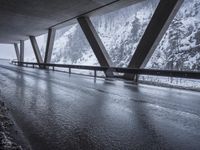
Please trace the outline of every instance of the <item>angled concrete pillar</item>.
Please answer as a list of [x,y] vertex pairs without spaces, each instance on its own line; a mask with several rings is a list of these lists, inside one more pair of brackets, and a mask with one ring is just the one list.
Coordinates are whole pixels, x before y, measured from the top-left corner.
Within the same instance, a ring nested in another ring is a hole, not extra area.
[[[160,0],[160,1],[148,26],[136,50],[128,66],[128,68],[141,68],[145,67],[145,66],[149,60],[157,46],[158,45],[169,26],[171,22],[175,16],[179,9],[183,1],[184,0]],[[127,79],[134,79],[135,76],[133,75],[127,74],[126,73],[124,77]]]
[[[110,58],[103,44],[94,27],[92,23],[88,17],[81,17],[77,19],[87,39],[97,59],[100,65],[106,67],[111,67],[112,65],[111,59]],[[106,76],[113,76],[113,72],[109,71],[105,72]]]
[[30,36],[30,39],[33,49],[37,62],[38,63],[43,63],[43,60],[40,52],[39,47],[37,43],[36,38],[34,36]]
[[20,59],[20,55],[19,50],[17,43],[14,43],[14,46],[16,54],[17,61],[21,60]]
[[21,40],[20,43],[20,57],[19,61],[22,62],[24,62],[24,41]]
[[47,41],[45,54],[44,63],[50,63],[51,61],[51,59],[53,48],[55,38],[56,30],[54,29],[50,29],[49,28],[48,33]]

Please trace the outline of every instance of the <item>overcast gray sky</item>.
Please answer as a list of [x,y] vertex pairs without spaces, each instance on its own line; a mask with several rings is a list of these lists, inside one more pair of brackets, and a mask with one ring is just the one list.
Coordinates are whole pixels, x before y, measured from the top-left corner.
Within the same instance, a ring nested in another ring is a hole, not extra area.
[[0,44],[0,58],[12,59],[16,59],[16,56],[13,44]]
[[[0,58],[11,59],[16,59],[16,56],[14,46],[13,44],[0,44]],[[31,59],[35,58],[34,55],[33,50],[31,45],[30,40],[26,40],[25,43],[25,51],[24,56],[26,61],[26,59]],[[44,47],[46,44],[46,40],[47,34],[43,35],[42,35],[36,38],[38,43],[39,48],[41,49],[43,45]],[[19,43],[18,46],[19,48]]]

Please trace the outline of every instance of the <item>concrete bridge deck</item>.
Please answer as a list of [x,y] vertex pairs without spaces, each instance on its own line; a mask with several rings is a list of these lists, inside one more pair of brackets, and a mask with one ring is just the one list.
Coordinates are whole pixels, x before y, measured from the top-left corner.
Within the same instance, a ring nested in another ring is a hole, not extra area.
[[10,110],[18,126],[22,129],[25,136],[34,150],[53,150],[57,149],[62,150],[97,150],[128,150],[143,149],[154,150],[159,149],[180,150],[199,150],[200,146],[200,93],[196,92],[157,87],[141,85],[137,86],[113,80],[97,79],[95,82],[93,78],[75,75],[68,76],[68,74],[27,68],[21,68],[16,66],[10,65],[6,62],[1,62],[0,69],[0,84],[1,96],[5,97],[6,103]]

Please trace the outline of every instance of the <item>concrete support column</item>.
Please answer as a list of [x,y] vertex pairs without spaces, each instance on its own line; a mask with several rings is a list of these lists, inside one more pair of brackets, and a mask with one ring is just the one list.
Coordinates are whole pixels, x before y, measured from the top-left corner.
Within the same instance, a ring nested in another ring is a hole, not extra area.
[[[100,65],[106,67],[111,67],[112,65],[112,63],[110,58],[103,44],[94,27],[92,23],[88,17],[81,17],[77,19],[87,39]],[[113,76],[113,72],[108,70],[105,73],[107,77],[112,76]]]
[[21,40],[20,43],[20,57],[19,61],[22,62],[24,62],[24,41]]
[[51,61],[51,59],[53,48],[55,38],[56,30],[51,28],[51,29],[48,30],[48,35],[47,39],[46,50],[45,54],[44,63],[50,63]]
[[38,63],[43,63],[43,60],[40,52],[39,47],[37,43],[36,38],[34,36],[30,36],[30,39],[33,49],[37,62]]
[[16,54],[17,61],[20,61],[20,56],[19,49],[17,43],[14,43],[14,46]]
[[[38,63],[43,63],[43,60],[40,52],[39,47],[36,40],[35,36],[30,36],[30,39],[33,49],[37,62]],[[42,68],[42,66],[39,67]]]
[[[183,1],[184,0],[160,0],[160,1],[148,26],[131,60],[128,66],[128,68],[143,68],[148,62],[157,46],[158,45],[169,26],[171,22],[175,16],[179,9]],[[132,80],[132,79],[136,79],[138,78],[134,76],[136,75],[125,74],[124,78]]]

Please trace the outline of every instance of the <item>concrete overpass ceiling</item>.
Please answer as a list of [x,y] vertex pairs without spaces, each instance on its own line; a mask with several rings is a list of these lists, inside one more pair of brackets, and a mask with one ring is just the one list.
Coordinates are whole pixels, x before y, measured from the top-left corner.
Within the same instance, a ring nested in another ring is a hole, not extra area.
[[77,17],[83,15],[94,15],[111,11],[130,4],[131,3],[135,3],[143,0],[72,0],[30,0],[0,0],[0,43],[12,43],[19,42],[19,40],[24,40],[28,39],[28,35],[37,36],[46,33],[48,29],[52,27],[57,28],[63,27],[67,24],[73,23],[73,20]]

